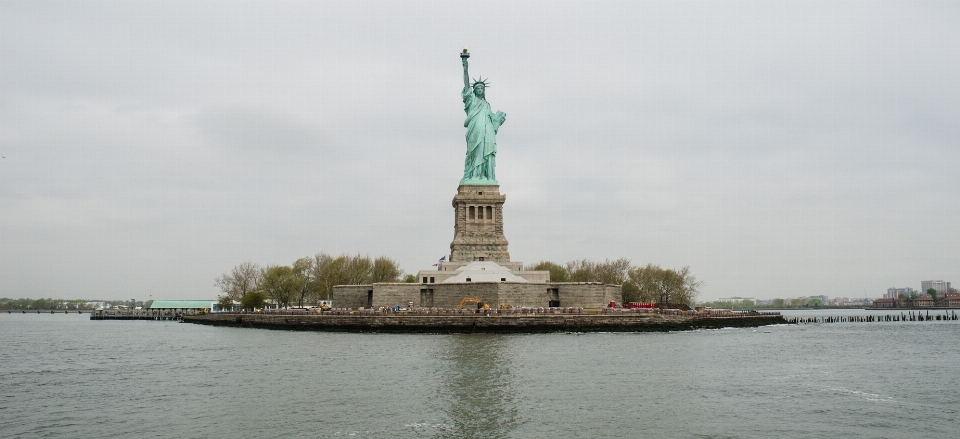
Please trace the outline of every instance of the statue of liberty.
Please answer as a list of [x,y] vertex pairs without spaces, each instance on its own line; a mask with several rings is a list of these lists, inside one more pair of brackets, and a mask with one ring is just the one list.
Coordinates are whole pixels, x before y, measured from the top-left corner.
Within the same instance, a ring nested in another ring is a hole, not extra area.
[[466,118],[464,125],[467,129],[466,136],[467,149],[464,167],[464,173],[460,185],[497,185],[495,174],[495,161],[497,148],[495,136],[499,128],[505,121],[505,113],[499,111],[494,114],[491,110],[490,105],[485,98],[485,90],[490,84],[481,77],[471,84],[468,72],[468,59],[470,55],[465,46],[462,53],[464,87],[462,91],[462,96]]

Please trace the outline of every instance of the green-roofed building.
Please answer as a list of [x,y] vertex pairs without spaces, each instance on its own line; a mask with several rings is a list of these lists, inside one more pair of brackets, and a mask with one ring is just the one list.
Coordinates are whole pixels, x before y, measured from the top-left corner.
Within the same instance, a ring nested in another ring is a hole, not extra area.
[[148,309],[169,310],[189,310],[212,309],[216,302],[217,301],[205,300],[154,300]]

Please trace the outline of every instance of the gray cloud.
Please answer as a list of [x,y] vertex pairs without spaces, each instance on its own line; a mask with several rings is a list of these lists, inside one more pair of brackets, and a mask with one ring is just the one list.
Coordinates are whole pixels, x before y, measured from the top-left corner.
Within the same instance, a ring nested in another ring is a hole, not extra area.
[[0,19],[0,168],[0,296],[213,298],[212,278],[243,260],[282,264],[318,251],[387,254],[411,272],[426,267],[447,251],[452,235],[451,200],[462,170],[463,140],[459,47],[471,46],[471,73],[492,78],[489,100],[510,116],[499,135],[498,176],[506,197],[506,232],[514,259],[526,261],[621,257],[673,267],[689,265],[705,283],[704,297],[805,295],[876,296],[890,286],[914,286],[927,277],[957,281],[956,229],[960,120],[958,69],[960,30],[957,6],[942,2],[493,2],[481,8],[469,2],[5,2]]

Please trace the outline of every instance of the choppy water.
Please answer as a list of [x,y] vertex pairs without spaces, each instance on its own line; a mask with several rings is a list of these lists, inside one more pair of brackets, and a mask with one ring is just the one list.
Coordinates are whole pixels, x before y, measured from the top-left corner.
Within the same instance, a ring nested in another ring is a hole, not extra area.
[[901,438],[956,437],[960,432],[960,331],[958,322],[844,323],[666,333],[481,335],[343,334],[221,328],[170,322],[132,321],[89,321],[87,315],[0,314],[0,437],[208,437],[511,438],[623,437],[766,438]]

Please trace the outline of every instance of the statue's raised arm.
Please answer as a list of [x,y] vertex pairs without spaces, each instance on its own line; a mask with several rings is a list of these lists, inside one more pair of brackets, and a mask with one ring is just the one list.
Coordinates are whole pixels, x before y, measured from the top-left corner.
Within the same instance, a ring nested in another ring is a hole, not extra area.
[[464,167],[464,175],[461,181],[460,185],[497,185],[495,174],[495,160],[497,148],[495,136],[499,128],[505,121],[505,113],[499,111],[494,114],[485,98],[485,90],[490,84],[481,77],[474,81],[471,87],[468,71],[468,59],[470,55],[465,46],[461,55],[464,74],[464,88],[462,92],[462,96],[466,118],[464,125],[467,129],[466,135],[467,151]]
[[461,55],[462,60],[463,70],[464,89],[470,88],[469,87],[468,61],[469,56],[470,56],[465,46]]

